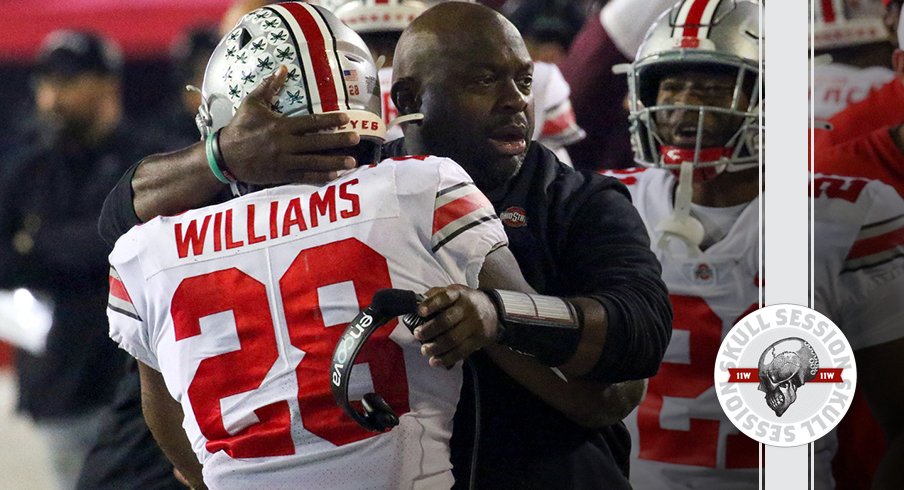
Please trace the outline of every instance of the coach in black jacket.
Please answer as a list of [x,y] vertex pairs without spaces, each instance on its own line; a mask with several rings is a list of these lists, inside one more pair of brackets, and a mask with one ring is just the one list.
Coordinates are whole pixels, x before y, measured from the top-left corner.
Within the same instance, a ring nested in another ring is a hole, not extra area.
[[[396,51],[393,97],[402,114],[424,113],[423,123],[407,124],[405,138],[385,145],[384,156],[426,153],[450,157],[464,167],[493,203],[506,226],[511,247],[528,282],[541,294],[578,298],[585,310],[585,334],[577,353],[558,368],[571,379],[590,379],[605,384],[645,378],[656,373],[670,336],[671,313],[667,294],[643,224],[630,202],[626,189],[614,179],[571,171],[539,144],[527,142],[531,131],[531,62],[519,34],[505,18],[477,4],[447,3],[426,12],[407,29]],[[629,437],[621,422],[599,429],[600,421],[576,401],[573,410],[555,409],[534,392],[518,384],[489,359],[498,345],[472,355],[479,379],[481,421],[476,484],[480,488],[627,488]],[[110,242],[142,219],[208,204],[223,188],[209,173],[201,144],[178,153],[151,157],[131,169],[108,198],[100,225],[102,233]],[[279,155],[262,155],[261,148],[271,148],[293,131],[278,130],[280,124],[304,125],[296,134],[315,125],[329,126],[326,117],[278,119],[260,103],[250,108],[247,100],[220,138],[229,168],[240,180],[257,183],[284,182],[289,174],[272,163],[287,160]],[[456,415],[452,445],[457,482],[469,481],[474,399],[466,387]],[[341,168],[342,160],[334,155],[314,169]],[[314,151],[330,146],[307,134],[308,148]],[[279,85],[272,81],[257,94],[264,101]],[[267,146],[253,145],[253,137],[265,131],[269,136]],[[629,406],[638,402],[641,394],[628,385]],[[353,139],[329,142],[339,146],[357,143]],[[293,161],[296,172],[308,163]],[[607,390],[617,400],[624,392]]]

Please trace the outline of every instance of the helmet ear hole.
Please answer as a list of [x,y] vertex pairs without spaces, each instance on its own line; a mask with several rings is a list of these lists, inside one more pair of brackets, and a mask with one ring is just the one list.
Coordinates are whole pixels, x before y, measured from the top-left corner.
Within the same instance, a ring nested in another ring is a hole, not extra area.
[[252,41],[252,36],[250,32],[244,27],[242,27],[238,38],[238,42],[239,48],[244,48]]

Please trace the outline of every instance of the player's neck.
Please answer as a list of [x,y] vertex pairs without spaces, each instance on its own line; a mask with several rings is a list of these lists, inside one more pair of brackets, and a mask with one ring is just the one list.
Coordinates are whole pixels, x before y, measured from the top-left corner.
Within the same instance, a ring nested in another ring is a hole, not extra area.
[[735,172],[724,172],[710,180],[703,182],[694,182],[692,202],[701,206],[716,207],[728,207],[750,202],[759,195],[758,176],[758,169],[754,168]]

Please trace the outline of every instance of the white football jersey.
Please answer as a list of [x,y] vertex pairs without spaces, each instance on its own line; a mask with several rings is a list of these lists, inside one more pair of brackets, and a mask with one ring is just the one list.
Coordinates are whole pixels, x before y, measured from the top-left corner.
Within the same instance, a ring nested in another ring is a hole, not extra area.
[[350,399],[359,400],[366,392],[379,392],[401,417],[398,427],[379,435],[361,428],[335,404],[330,388],[330,360],[340,334],[378,289],[393,287],[423,292],[430,287],[459,283],[475,287],[485,256],[507,239],[490,203],[453,161],[434,157],[405,157],[358,169],[322,187],[285,185],[242,196],[229,202],[150,221],[131,230],[118,241],[111,255],[110,336],[125,350],[163,375],[169,392],[186,413],[183,426],[204,470],[205,481],[211,488],[449,488],[453,482],[448,444],[461,383],[461,369],[431,369],[410,332],[395,319],[373,334],[360,355],[350,383]]
[[864,99],[871,90],[878,89],[894,78],[894,73],[890,68],[876,66],[865,68],[859,68],[838,63],[833,63],[826,65],[817,65],[814,69],[814,84],[811,95],[814,103],[814,118],[819,119],[829,119],[849,105]]
[[[580,140],[586,135],[577,124],[573,109],[570,102],[570,87],[558,67],[548,63],[534,62],[533,89],[535,101],[534,132],[531,137],[551,149],[556,150]],[[379,71],[383,117],[387,127],[399,114],[391,98],[392,68],[387,66]],[[387,141],[399,138],[403,136],[400,126],[394,126],[387,132]],[[564,153],[566,159],[568,153]]]
[[570,87],[557,65],[543,62],[534,62],[533,83],[533,92],[535,104],[534,127],[533,139],[541,143],[548,148],[556,150],[585,138],[585,132],[577,125],[575,115],[570,100]]
[[[740,433],[722,412],[713,385],[713,366],[723,337],[738,319],[757,308],[763,278],[759,276],[758,255],[759,231],[759,197],[749,203],[726,235],[695,258],[679,257],[655,249],[659,238],[656,226],[673,213],[672,195],[678,181],[672,172],[660,169],[633,169],[609,172],[628,186],[634,203],[644,221],[663,270],[663,278],[669,290],[674,313],[672,338],[658,374],[650,380],[647,396],[625,422],[632,434],[631,482],[637,490],[710,488],[731,489],[758,489],[758,444]],[[816,176],[815,222],[815,261],[816,307],[839,324],[856,350],[904,336],[899,326],[904,320],[900,301],[889,301],[884,291],[901,292],[903,259],[886,261],[898,251],[892,240],[904,228],[904,203],[891,188],[878,182],[827,176]],[[817,442],[817,488],[831,488],[830,464],[835,442],[833,436]],[[875,236],[884,236],[874,248],[863,244],[877,242]]]

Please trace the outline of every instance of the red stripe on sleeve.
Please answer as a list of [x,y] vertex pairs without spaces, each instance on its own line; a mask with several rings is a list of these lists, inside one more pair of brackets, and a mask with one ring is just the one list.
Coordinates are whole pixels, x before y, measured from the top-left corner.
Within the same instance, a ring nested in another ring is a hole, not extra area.
[[436,233],[450,223],[478,209],[485,207],[491,207],[490,203],[483,195],[478,192],[473,192],[448,203],[442,206],[434,211],[433,227],[432,234]]
[[323,32],[318,25],[310,12],[303,6],[292,3],[285,3],[279,5],[291,13],[301,28],[306,41],[309,47],[308,51],[311,58],[323,112],[335,111],[339,109],[338,98],[334,82],[333,71],[330,65],[326,45],[326,40],[329,36],[329,32]]
[[109,279],[110,294],[115,297],[119,299],[127,302],[131,304],[133,303],[126,289],[122,282],[111,275]]
[[850,260],[859,258],[895,248],[904,245],[904,227],[899,229],[880,235],[855,242],[845,260]]
[[569,128],[576,123],[575,116],[573,111],[567,111],[553,119],[547,120],[544,123],[541,133],[541,135],[548,136],[558,134]]

